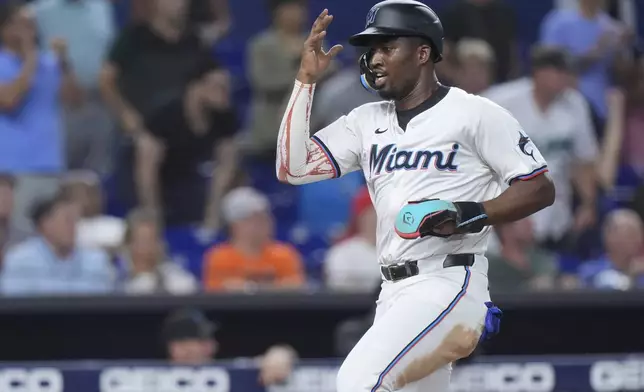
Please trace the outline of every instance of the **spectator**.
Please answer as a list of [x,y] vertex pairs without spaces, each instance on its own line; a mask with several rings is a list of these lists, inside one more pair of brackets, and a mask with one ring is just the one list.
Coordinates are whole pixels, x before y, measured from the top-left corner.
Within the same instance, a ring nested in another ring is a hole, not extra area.
[[144,210],[133,210],[127,218],[127,229],[125,235],[125,248],[120,261],[126,275],[123,285],[124,292],[128,294],[157,294],[162,293],[179,295],[192,293],[198,290],[198,284],[195,278],[177,264],[168,259],[165,250],[165,246],[161,237],[161,231],[158,216],[152,212]]
[[126,226],[124,220],[117,217],[104,214],[103,209],[103,198],[100,179],[96,174],[90,171],[71,171],[63,178],[62,189],[68,198],[77,206],[79,218],[77,225],[77,245],[84,247],[102,248],[113,255],[123,242]]
[[186,28],[187,0],[155,0],[154,14],[149,21],[131,26],[122,31],[109,53],[107,62],[103,66],[101,78],[101,88],[106,100],[117,115],[124,130],[133,136],[145,131],[145,119],[173,100],[181,96],[190,77],[201,62],[210,56],[197,36]]
[[[607,94],[608,113],[602,146],[602,158],[598,170],[603,187],[608,191],[613,191],[618,187],[625,185],[638,186],[644,178],[644,60],[640,59],[632,65],[626,74],[622,87],[610,89]],[[624,172],[632,174],[630,184],[624,184]]]
[[207,252],[204,261],[204,283],[206,290],[212,291],[219,290],[289,289],[301,288],[305,282],[304,269],[298,252],[289,245],[276,242],[273,238],[273,220],[268,199],[253,189],[244,187],[236,189],[227,194],[222,203],[222,210],[230,236],[229,242],[214,247]]
[[579,267],[579,276],[583,287],[599,289],[606,289],[625,290],[635,288],[644,288],[644,255],[643,251],[644,237],[644,229],[642,221],[638,214],[631,210],[625,209],[621,209],[610,212],[604,223],[603,232],[605,255],[599,259],[588,262]]
[[121,32],[111,50],[101,72],[101,90],[105,100],[115,114],[124,133],[120,143],[117,173],[121,200],[124,204],[132,206],[137,205],[132,169],[135,161],[134,150],[150,144],[151,132],[146,127],[146,122],[169,104],[182,96],[191,77],[200,64],[211,57],[210,51],[204,47],[202,41],[190,30],[186,28],[187,18],[187,0],[155,0],[154,12],[150,19],[142,23],[129,26]]
[[109,168],[112,127],[110,114],[104,105],[99,93],[99,74],[102,62],[113,40],[115,27],[112,6],[108,0],[78,0],[74,1],[58,0],[35,0],[33,4],[40,37],[47,41],[63,38],[69,47],[69,61],[71,68],[75,70],[81,89],[77,102],[65,107],[65,114],[67,138],[66,149],[68,167],[74,169],[90,169],[102,174],[107,172]]
[[229,8],[228,0],[192,0],[190,6],[190,11],[189,16],[191,22],[197,25],[202,39],[210,45],[214,45],[227,34],[232,26],[232,20]]
[[610,89],[608,96],[609,111],[605,135],[602,145],[602,156],[604,164],[599,166],[602,182],[617,206],[633,208],[644,220],[644,93],[644,60],[640,58],[629,71],[621,89]]
[[[202,312],[194,309],[181,309],[168,315],[162,327],[162,336],[167,348],[169,359],[173,364],[181,366],[197,366],[207,364],[213,360],[217,353],[218,343],[214,336],[218,326],[209,320]],[[260,372],[260,380],[264,386],[282,383],[288,379],[298,358],[297,354],[292,347],[285,345],[274,345],[268,349],[266,353],[254,360],[259,362]]]
[[[462,38],[475,38],[485,40],[493,49],[495,63],[494,82],[503,82],[518,76],[520,72],[516,17],[511,7],[502,0],[456,0],[449,5],[441,19],[446,27],[445,34],[445,39],[447,46],[454,48]],[[448,62],[453,63],[454,59],[446,58]]]
[[0,289],[4,295],[103,294],[111,293],[114,288],[114,279],[115,275],[107,254],[101,250],[79,247],[75,242],[76,216],[73,204],[61,195],[39,201],[34,207],[32,217],[38,236],[15,246],[6,255],[0,280]]
[[457,86],[469,93],[474,94],[478,94],[484,91],[490,87],[494,80],[494,69],[495,63],[494,52],[488,43],[479,39],[464,38],[458,42],[455,48],[455,57],[457,66],[455,74],[455,81]]
[[[556,199],[554,204],[534,215],[534,231],[538,242],[553,251],[568,250],[571,237],[593,227],[596,220],[596,183],[595,164],[598,153],[598,147],[593,133],[592,122],[588,105],[582,95],[571,87],[573,79],[569,57],[562,49],[537,46],[531,52],[532,76],[493,87],[483,94],[511,112],[523,126],[529,138],[524,138],[525,135],[517,135],[517,140],[519,152],[531,155],[530,141],[534,142],[548,163],[549,172],[556,186]],[[573,206],[571,181],[580,197],[580,206],[573,212]]]
[[307,11],[304,0],[270,0],[270,7],[272,18],[272,24],[270,28],[253,38],[248,46],[248,62],[249,78],[253,93],[250,116],[250,124],[249,147],[253,155],[268,158],[268,161],[274,161],[274,156],[277,140],[277,135],[281,119],[281,114],[286,104],[300,64],[300,56],[307,33],[305,26],[307,19]]
[[631,68],[625,83],[625,97],[608,97],[609,109],[614,108],[622,110],[623,117],[623,158],[622,163],[631,168],[640,178],[644,179],[644,58],[640,58]]
[[230,78],[227,72],[211,61],[207,61],[196,70],[182,97],[173,100],[147,122],[147,128],[150,132],[145,141],[137,144],[135,170],[140,204],[161,213],[167,226],[198,224],[213,231],[218,230],[220,223],[219,213],[221,199],[233,180],[236,170],[237,153],[232,139],[238,128],[237,117],[230,101]]
[[496,226],[495,230],[499,239],[501,247],[498,255],[492,254],[487,256],[489,263],[489,278],[491,290],[501,292],[515,292],[529,290],[542,290],[554,288],[557,271],[557,261],[555,255],[537,246],[535,242],[531,218],[527,218],[510,224]]
[[13,174],[16,179],[16,194],[13,217],[15,226],[24,231],[32,231],[29,219],[29,210],[36,197],[55,195],[58,185],[58,176],[64,169],[61,101],[70,102],[79,94],[67,53],[65,41],[57,39],[45,44],[51,48],[38,48],[33,16],[29,9],[19,1],[12,0],[0,2],[0,38],[2,47],[0,51],[0,132],[3,136],[0,145],[0,172]]
[[162,337],[167,349],[167,355],[172,363],[178,365],[186,365],[193,366],[205,364],[211,361],[217,352],[218,346],[214,336],[217,326],[208,320],[204,314],[197,310],[191,309],[182,309],[172,313],[166,318],[162,327]]
[[328,289],[341,291],[360,291],[372,292],[378,288],[382,282],[376,249],[376,239],[377,217],[371,201],[368,189],[364,188],[353,198],[352,215],[350,224],[346,239],[338,243],[329,250],[324,264],[325,272],[325,282]]
[[603,9],[604,0],[578,0],[579,7],[574,9],[554,9],[544,19],[541,26],[540,39],[543,44],[559,46],[569,51],[575,56],[580,72],[578,88],[590,102],[593,110],[603,121],[607,118],[607,106],[605,100],[605,95],[611,83],[610,69],[618,65],[626,53],[626,48],[631,38],[630,32],[622,25],[607,14]]
[[4,174],[0,174],[0,267],[5,253],[10,247],[24,240],[28,237],[28,234],[16,228],[11,222],[11,214],[13,210],[14,198],[14,180],[12,176]]
[[[228,0],[189,0],[189,11],[188,16],[191,28],[200,35],[203,40],[209,45],[215,44],[220,39],[226,35],[230,29],[232,24],[231,16],[229,10]],[[131,20],[135,23],[139,23],[150,19],[154,13],[156,4],[156,0],[137,0],[130,3]]]

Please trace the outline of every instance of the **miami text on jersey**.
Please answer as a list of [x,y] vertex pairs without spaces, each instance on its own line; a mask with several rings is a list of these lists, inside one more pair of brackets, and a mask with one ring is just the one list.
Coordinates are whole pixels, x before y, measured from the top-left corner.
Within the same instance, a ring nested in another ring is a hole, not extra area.
[[399,170],[427,170],[432,162],[435,169],[442,171],[456,171],[458,167],[454,162],[456,156],[459,148],[459,144],[455,143],[447,154],[441,151],[419,150],[398,150],[395,144],[389,144],[381,148],[377,144],[373,144],[371,148],[369,162],[371,172],[376,175],[381,173],[384,167],[385,172],[391,172]]

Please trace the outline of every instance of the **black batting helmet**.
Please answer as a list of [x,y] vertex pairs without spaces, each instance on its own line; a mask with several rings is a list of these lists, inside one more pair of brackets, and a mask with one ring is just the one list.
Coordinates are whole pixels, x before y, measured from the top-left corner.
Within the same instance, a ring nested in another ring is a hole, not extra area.
[[[436,63],[442,60],[444,30],[440,20],[434,11],[428,6],[418,1],[412,0],[385,0],[373,6],[367,16],[365,30],[351,37],[348,42],[354,46],[368,46],[373,39],[379,37],[418,37],[426,39],[430,43],[432,50],[432,60]],[[369,51],[361,57],[360,62],[363,76],[362,83],[367,89],[373,89],[373,80],[370,80],[373,76],[368,66],[370,55]]]

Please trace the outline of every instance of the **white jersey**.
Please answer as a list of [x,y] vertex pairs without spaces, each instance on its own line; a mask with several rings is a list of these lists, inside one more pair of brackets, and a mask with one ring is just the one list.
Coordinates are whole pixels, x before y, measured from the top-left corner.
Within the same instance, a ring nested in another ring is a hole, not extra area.
[[535,234],[539,240],[562,238],[569,230],[573,222],[572,199],[573,195],[572,180],[575,163],[593,163],[598,157],[598,147],[593,128],[589,106],[579,91],[569,88],[553,102],[544,113],[535,102],[533,94],[534,87],[531,78],[523,78],[492,87],[482,94],[509,111],[521,124],[530,135],[534,142],[548,162],[549,172],[556,189],[556,198],[554,204],[534,214]]
[[[330,172],[337,177],[353,171],[362,170],[378,217],[377,240],[378,259],[382,265],[408,260],[421,260],[432,256],[459,253],[485,253],[490,226],[479,233],[453,236],[448,238],[430,237],[414,240],[401,239],[394,231],[394,222],[399,211],[407,202],[427,198],[437,198],[452,201],[471,201],[482,202],[500,195],[503,184],[522,179],[528,179],[547,171],[545,160],[509,112],[485,98],[468,94],[462,90],[452,87],[444,98],[412,119],[404,131],[399,127],[393,102],[368,103],[355,109],[315,134],[311,139],[320,147],[331,164]],[[309,114],[314,88],[297,83],[285,117],[278,147],[278,176],[297,179],[293,167],[301,167],[306,159],[293,157],[294,149],[290,146],[295,138],[295,112],[303,109]],[[324,175],[325,171],[320,164],[309,169],[312,178]],[[284,162],[291,162],[288,174]]]

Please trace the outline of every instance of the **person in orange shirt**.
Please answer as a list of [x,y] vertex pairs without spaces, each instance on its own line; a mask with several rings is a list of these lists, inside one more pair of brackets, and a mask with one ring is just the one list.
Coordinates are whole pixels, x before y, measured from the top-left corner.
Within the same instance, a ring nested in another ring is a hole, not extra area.
[[211,248],[206,254],[204,260],[204,288],[208,291],[301,288],[305,283],[304,267],[299,254],[293,246],[275,241],[273,232],[274,224],[268,199],[252,188],[244,187],[231,190],[222,201],[222,214],[228,226],[230,237],[228,242]]

